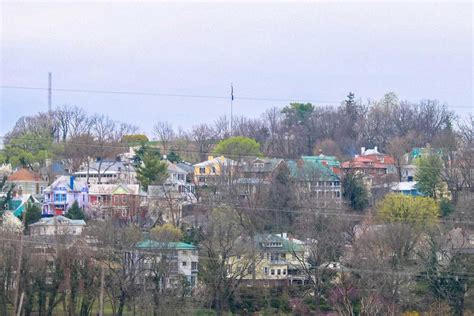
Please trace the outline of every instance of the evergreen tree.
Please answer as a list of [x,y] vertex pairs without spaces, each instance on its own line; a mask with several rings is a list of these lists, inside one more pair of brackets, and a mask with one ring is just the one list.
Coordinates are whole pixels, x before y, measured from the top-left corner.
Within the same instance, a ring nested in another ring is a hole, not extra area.
[[29,204],[26,209],[25,220],[25,228],[28,228],[29,225],[36,222],[40,220],[42,216],[41,213],[41,208],[38,206],[34,204]]
[[420,157],[417,163],[417,170],[415,175],[415,179],[418,183],[417,184],[418,189],[424,194],[430,197],[437,198],[438,193],[441,189],[442,184],[441,175],[443,165],[441,159],[437,155],[431,154],[424,157]]
[[362,178],[358,175],[353,173],[349,173],[344,177],[342,182],[343,196],[349,204],[353,210],[359,211],[363,211],[367,207],[369,203],[369,199],[367,190],[365,186]]
[[170,162],[175,163],[180,162],[182,161],[181,157],[177,153],[172,150],[172,152],[171,150],[167,156],[167,158]]
[[65,216],[68,218],[78,220],[83,220],[85,219],[85,215],[81,208],[79,206],[76,200],[71,207],[68,210]]

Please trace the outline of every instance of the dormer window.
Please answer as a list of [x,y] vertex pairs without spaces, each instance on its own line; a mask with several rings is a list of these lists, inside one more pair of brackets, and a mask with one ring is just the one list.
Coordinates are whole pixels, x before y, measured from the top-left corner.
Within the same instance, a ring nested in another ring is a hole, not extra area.
[[253,164],[255,168],[263,168],[264,167],[264,163],[262,162],[257,162]]

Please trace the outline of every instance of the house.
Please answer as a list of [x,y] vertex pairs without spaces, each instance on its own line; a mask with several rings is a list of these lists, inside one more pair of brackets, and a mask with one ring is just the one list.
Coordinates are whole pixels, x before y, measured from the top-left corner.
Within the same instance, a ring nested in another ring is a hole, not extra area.
[[39,207],[41,207],[41,202],[36,199],[33,195],[29,194],[21,194],[23,195],[13,197],[9,202],[8,205],[9,209],[13,212],[14,215],[20,218],[21,218],[23,213],[26,211],[29,206],[35,205]]
[[222,156],[217,157],[209,156],[207,161],[202,162],[194,165],[194,178],[195,184],[200,185],[212,184],[215,180],[222,176],[228,176],[232,175],[237,164],[234,160],[229,159]]
[[284,159],[272,158],[260,158],[258,157],[254,159],[244,163],[240,168],[241,177],[244,178],[249,179],[270,180],[273,173],[279,165],[284,163]]
[[[331,159],[325,157],[331,157],[329,156],[320,156],[316,157],[312,156],[303,156],[302,158],[296,161],[288,161],[287,164],[295,183],[297,186],[297,195],[299,199],[311,199],[313,204],[315,201],[317,206],[327,206],[340,207],[342,203],[341,182],[341,178],[335,171],[339,172],[338,163],[337,158],[330,163]],[[328,163],[323,163],[325,161]]]
[[130,218],[134,218],[137,216],[143,216],[142,212],[147,200],[146,194],[141,192],[139,184],[93,184],[89,186],[89,207],[88,212],[92,218],[121,218],[125,219]]
[[24,194],[28,195],[32,195],[36,198],[41,198],[44,189],[47,187],[48,183],[37,173],[25,168],[21,168],[7,177],[7,185],[13,185],[13,196],[20,196]]
[[357,155],[352,159],[342,163],[341,168],[346,173],[352,172],[359,173],[369,176],[373,185],[376,186],[392,182],[396,177],[397,170],[395,164],[395,159],[391,156],[379,152],[376,145],[373,149],[367,149],[364,147],[361,148],[361,155]]
[[400,182],[390,188],[392,192],[406,195],[417,196],[423,196],[423,194],[418,190],[416,181],[411,181],[407,182]]
[[85,165],[77,172],[73,173],[75,177],[88,182],[88,184],[113,184],[118,183],[137,184],[136,173],[135,167],[131,161],[109,160],[101,160],[89,163],[89,166]]
[[166,160],[167,166],[168,178],[161,184],[148,186],[148,195],[150,202],[150,208],[160,211],[164,221],[173,223],[178,225],[181,219],[183,208],[197,202],[195,194],[195,184],[190,182],[189,171],[182,168],[178,165]]
[[147,238],[136,245],[135,258],[142,257],[143,259],[139,261],[141,266],[139,270],[142,274],[138,280],[141,285],[150,289],[155,289],[157,285],[153,279],[153,272],[158,271],[164,274],[163,282],[159,286],[163,288],[177,288],[185,282],[186,287],[192,289],[196,287],[198,280],[198,248],[191,244],[180,242],[159,242]]
[[[302,264],[306,259],[304,242],[290,237],[285,233],[280,234],[257,234],[253,240],[257,254],[254,258],[254,264],[247,264],[249,259],[248,254],[244,253],[237,254],[229,259],[228,273],[233,273],[233,269],[241,270],[243,265],[248,266],[251,271],[255,266],[255,270],[244,274],[244,280],[248,281],[253,280],[263,284],[281,285],[296,284],[304,284],[308,277],[302,273]],[[248,243],[252,241],[247,237],[241,238],[240,242]]]
[[73,220],[60,215],[58,216],[49,217],[41,218],[39,221],[29,225],[30,236],[41,236],[64,235],[75,235],[73,236],[81,235],[86,225],[85,220]]
[[88,206],[88,187],[85,181],[76,180],[74,176],[61,176],[51,184],[51,185],[44,189],[43,193],[42,216],[64,215],[74,202],[77,202],[79,207],[85,210]]

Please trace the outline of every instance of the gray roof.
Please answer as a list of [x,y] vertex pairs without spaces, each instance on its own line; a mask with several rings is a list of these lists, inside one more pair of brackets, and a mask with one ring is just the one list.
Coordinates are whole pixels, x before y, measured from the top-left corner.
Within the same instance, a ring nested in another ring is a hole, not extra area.
[[37,222],[34,223],[28,226],[45,226],[64,225],[85,226],[86,224],[84,220],[75,220],[62,216],[56,216],[52,217],[46,217],[42,218]]

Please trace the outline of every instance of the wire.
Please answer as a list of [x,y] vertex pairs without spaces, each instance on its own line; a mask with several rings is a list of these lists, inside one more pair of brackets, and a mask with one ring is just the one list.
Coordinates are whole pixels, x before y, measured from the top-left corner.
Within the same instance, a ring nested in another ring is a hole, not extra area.
[[[70,89],[52,88],[51,91],[83,93],[106,94],[151,96],[166,97],[198,98],[230,100],[232,96],[205,95],[185,94],[162,93],[154,92],[125,91],[103,90],[75,89]],[[286,102],[308,102],[318,104],[330,104],[335,105],[341,103],[341,101],[334,101],[316,100],[313,98],[270,98],[262,97],[240,96],[236,95],[233,100],[254,101],[263,101]],[[0,85],[0,88],[5,89],[39,90],[49,90],[49,88],[28,86]],[[472,106],[460,106],[444,105],[449,108],[465,108],[472,109]]]
[[[51,88],[52,91],[65,92],[87,93],[102,94],[132,95],[152,96],[167,97],[197,98],[216,99],[230,100],[230,96],[205,95],[185,94],[162,93],[150,92],[126,91],[100,90],[72,89]],[[301,102],[326,103],[329,104],[338,104],[341,102],[335,101],[316,101],[312,99],[306,99],[302,100],[297,98],[294,99],[290,98],[275,98],[253,97],[244,97],[234,96],[234,100],[262,101]],[[27,86],[14,86],[2,85],[0,88],[7,89],[37,90],[49,90],[48,88]]]

